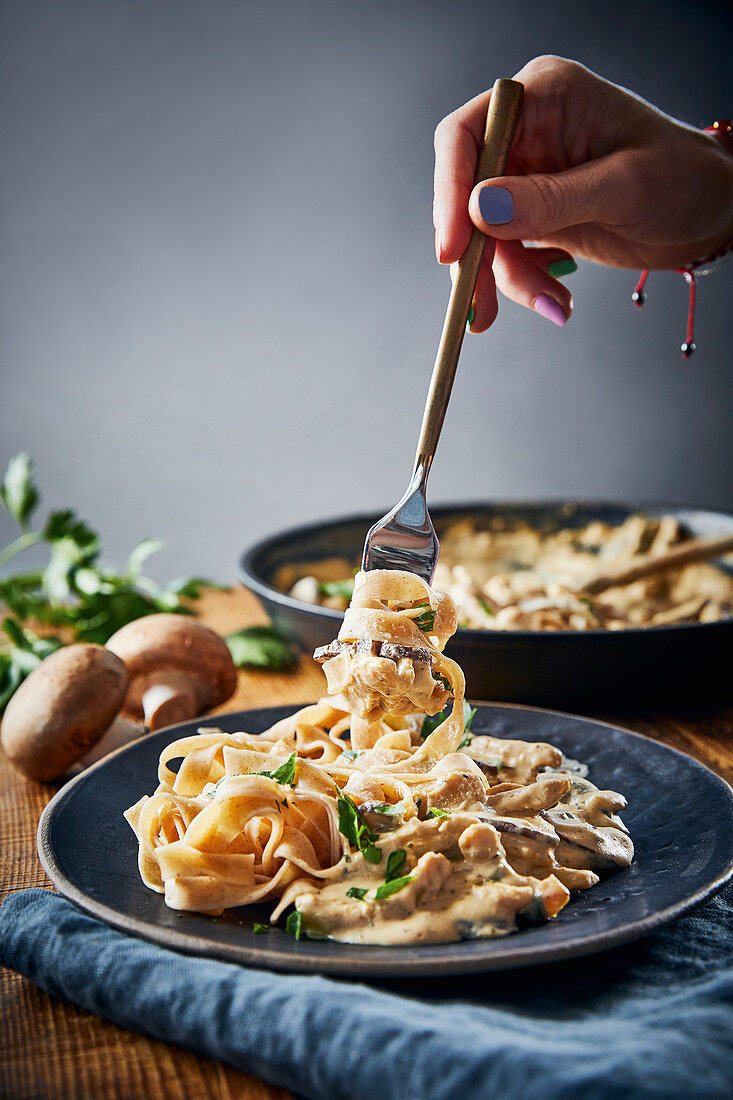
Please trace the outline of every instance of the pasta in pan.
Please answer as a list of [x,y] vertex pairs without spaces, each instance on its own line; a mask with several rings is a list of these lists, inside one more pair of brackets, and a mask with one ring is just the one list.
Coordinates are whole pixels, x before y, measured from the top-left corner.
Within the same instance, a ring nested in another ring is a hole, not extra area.
[[140,876],[173,908],[213,914],[255,902],[273,901],[272,922],[294,906],[287,925],[292,931],[357,943],[428,943],[505,934],[517,928],[517,918],[538,919],[555,917],[574,890],[594,886],[601,870],[629,864],[634,847],[617,813],[626,803],[616,792],[598,790],[552,746],[474,735],[467,728],[463,673],[442,651],[458,622],[454,603],[413,575],[392,570],[358,574],[353,598],[337,640],[314,654],[324,667],[329,695],[257,735],[206,730],[168,745],[160,756],[158,789],[125,812],[138,839]]

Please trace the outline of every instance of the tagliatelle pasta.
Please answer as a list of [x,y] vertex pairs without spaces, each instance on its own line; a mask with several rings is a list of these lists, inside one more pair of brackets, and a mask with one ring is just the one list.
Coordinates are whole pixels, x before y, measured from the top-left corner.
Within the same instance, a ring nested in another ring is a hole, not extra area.
[[458,622],[454,603],[412,574],[393,571],[374,571],[357,575],[353,598],[337,640],[314,655],[323,665],[330,695],[257,735],[206,730],[168,745],[160,756],[158,789],[125,812],[139,842],[139,870],[146,885],[162,894],[171,908],[214,914],[256,902],[273,901],[273,923],[292,905],[295,931],[358,943],[436,942],[501,934],[515,930],[517,918],[539,919],[556,916],[573,891],[598,882],[598,871],[629,864],[634,848],[617,813],[626,803],[617,793],[598,790],[552,746],[474,735],[466,730],[463,673],[442,651]]

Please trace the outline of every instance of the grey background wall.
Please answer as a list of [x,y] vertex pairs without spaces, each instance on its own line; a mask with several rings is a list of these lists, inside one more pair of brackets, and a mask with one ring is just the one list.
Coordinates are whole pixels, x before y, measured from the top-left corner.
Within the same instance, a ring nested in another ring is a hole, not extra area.
[[[17,0],[2,4],[0,464],[21,448],[34,454],[47,506],[73,506],[104,532],[107,559],[119,565],[134,541],[153,533],[167,542],[150,571],[162,578],[190,571],[232,580],[240,547],[269,531],[328,515],[388,506],[405,487],[447,294],[448,276],[434,261],[431,217],[433,128],[445,113],[540,52],[561,52],[634,89],[668,111],[701,126],[730,111],[730,20],[725,3],[581,3],[372,0],[365,5],[321,0]],[[629,304],[636,273],[582,266],[571,279],[576,314],[564,331],[506,301],[491,332],[467,340],[432,480],[432,500],[550,496],[642,497],[733,508],[731,322],[732,265],[701,283],[697,318],[698,354],[686,364],[680,357],[688,291],[679,275],[654,274],[643,314]],[[1,518],[0,545],[12,537],[11,524]]]

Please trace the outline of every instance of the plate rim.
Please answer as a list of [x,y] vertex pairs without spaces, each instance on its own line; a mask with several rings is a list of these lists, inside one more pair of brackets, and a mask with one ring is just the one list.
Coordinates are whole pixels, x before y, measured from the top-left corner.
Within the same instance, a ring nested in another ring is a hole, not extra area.
[[[415,959],[396,956],[386,960],[370,958],[373,949],[384,950],[383,945],[362,945],[362,956],[314,956],[294,950],[270,950],[267,946],[229,945],[124,914],[87,894],[72,882],[58,864],[50,838],[54,816],[84,780],[149,739],[195,725],[214,725],[223,717],[229,720],[257,712],[296,710],[305,704],[282,704],[230,712],[164,727],[112,752],[65,783],[44,807],[37,828],[37,852],[44,871],[60,894],[86,912],[119,931],[172,950],[280,972],[308,974],[319,973],[337,977],[378,978],[407,977],[421,979],[436,976],[477,974],[545,964],[598,954],[640,938],[687,913],[722,888],[733,876],[733,852],[727,870],[686,898],[622,926],[599,933],[593,940],[562,945],[522,943],[512,946],[519,937],[509,936],[500,939],[509,946],[499,955],[461,958],[455,951],[461,942],[429,945],[435,951],[443,948],[447,955],[430,958],[424,968],[417,969]],[[611,722],[549,708],[502,702],[478,704],[496,710],[514,710],[538,712],[574,722],[588,722],[652,744],[702,771],[719,784],[730,805],[733,820],[733,787],[721,776],[692,756],[655,739]],[[497,942],[492,938],[471,943]]]

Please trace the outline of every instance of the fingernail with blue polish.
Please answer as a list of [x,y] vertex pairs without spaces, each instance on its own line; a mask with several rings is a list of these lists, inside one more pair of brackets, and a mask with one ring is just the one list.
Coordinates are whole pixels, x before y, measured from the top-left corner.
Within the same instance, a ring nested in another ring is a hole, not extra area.
[[496,186],[486,186],[479,191],[478,202],[480,213],[485,222],[492,225],[506,224],[514,219],[514,207],[512,195],[507,189]]

